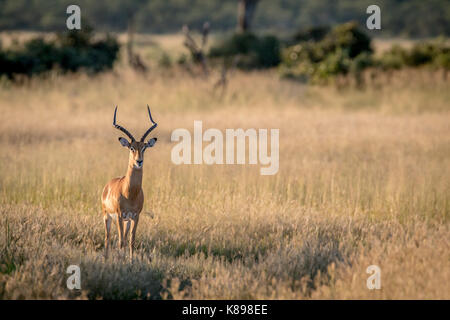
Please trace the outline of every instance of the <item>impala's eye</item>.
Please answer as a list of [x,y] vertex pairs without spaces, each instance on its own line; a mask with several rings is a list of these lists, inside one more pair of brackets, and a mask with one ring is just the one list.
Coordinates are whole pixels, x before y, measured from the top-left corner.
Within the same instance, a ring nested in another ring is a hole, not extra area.
[[133,152],[136,150],[132,147],[130,147],[130,151]]

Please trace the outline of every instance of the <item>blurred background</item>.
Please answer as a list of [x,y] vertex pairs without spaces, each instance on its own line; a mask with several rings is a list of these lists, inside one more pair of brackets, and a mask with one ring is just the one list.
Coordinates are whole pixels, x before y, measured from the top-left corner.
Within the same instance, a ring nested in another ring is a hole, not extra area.
[[[362,84],[361,72],[366,69],[388,70],[430,65],[436,68],[448,69],[450,64],[447,38],[450,33],[450,3],[444,0],[422,1],[382,0],[377,3],[381,10],[381,29],[368,30],[366,26],[368,1],[303,1],[285,0],[281,1],[249,0],[204,1],[189,0],[77,1],[81,10],[82,30],[68,32],[65,22],[68,16],[64,10],[73,2],[64,0],[46,1],[4,0],[0,2],[0,28],[2,32],[0,52],[1,63],[0,74],[10,79],[46,72],[52,69],[74,72],[80,69],[95,73],[113,68],[115,62],[120,56],[135,70],[146,72],[152,65],[167,68],[177,64],[193,74],[191,64],[201,66],[203,74],[207,77],[210,67],[221,66],[221,76],[216,85],[225,85],[227,70],[236,68],[249,70],[254,69],[277,68],[281,76],[316,83],[342,82],[335,79],[349,74],[355,77],[358,86]],[[94,34],[104,36],[94,40]]]
[[364,25],[367,17],[365,8],[374,3],[382,9],[382,29],[377,35],[386,37],[390,36],[419,38],[450,34],[450,4],[445,0],[431,0],[427,1],[415,0],[381,0],[377,1],[363,0],[343,0],[339,1],[327,0],[289,0],[271,1],[267,0],[253,1],[226,0],[218,1],[184,0],[134,0],[130,1],[108,0],[91,1],[87,0],[76,1],[62,0],[41,1],[35,0],[1,0],[0,5],[0,30],[24,30],[63,31],[65,27],[65,8],[71,4],[77,4],[82,8],[83,22],[88,22],[100,31],[113,31],[120,32],[126,30],[131,18],[135,20],[136,29],[140,32],[153,33],[165,33],[178,32],[185,23],[193,28],[200,28],[207,19],[215,31],[228,31],[236,29],[237,21],[238,2],[255,2],[254,16],[250,19],[253,30],[262,31],[287,32],[313,26],[333,25],[354,20]]

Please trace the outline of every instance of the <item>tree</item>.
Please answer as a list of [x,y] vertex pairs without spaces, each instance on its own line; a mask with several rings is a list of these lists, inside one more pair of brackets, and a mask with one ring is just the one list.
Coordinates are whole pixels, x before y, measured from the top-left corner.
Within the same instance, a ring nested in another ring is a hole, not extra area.
[[127,20],[127,51],[128,61],[131,66],[135,69],[143,72],[147,71],[147,68],[143,62],[138,54],[134,52],[134,47],[133,49],[134,41],[134,37],[136,30],[136,16],[140,10],[144,7],[144,4],[146,4],[146,0],[135,0],[133,1],[126,2],[123,8],[123,12],[126,14]]
[[260,0],[239,0],[238,5],[238,32],[243,33],[249,31],[251,26],[251,22],[253,18],[256,7],[259,1]]

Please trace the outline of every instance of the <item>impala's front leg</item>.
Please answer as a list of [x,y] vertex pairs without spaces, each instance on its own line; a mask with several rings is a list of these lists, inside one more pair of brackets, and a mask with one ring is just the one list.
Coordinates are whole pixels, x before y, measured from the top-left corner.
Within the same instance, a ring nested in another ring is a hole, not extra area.
[[119,213],[117,219],[118,232],[119,242],[119,248],[123,248],[123,220],[121,214],[122,213]]
[[131,260],[132,260],[135,243],[135,237],[139,219],[139,215],[135,215],[130,221],[131,225],[131,231],[129,241],[130,259]]

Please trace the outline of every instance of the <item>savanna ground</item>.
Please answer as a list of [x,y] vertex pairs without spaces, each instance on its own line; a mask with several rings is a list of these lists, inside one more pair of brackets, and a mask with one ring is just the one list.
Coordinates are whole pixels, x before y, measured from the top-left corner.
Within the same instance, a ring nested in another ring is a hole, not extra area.
[[[449,240],[450,180],[450,84],[439,73],[428,70],[408,70],[384,76],[378,82],[362,90],[315,87],[280,79],[275,71],[243,73],[234,71],[224,95],[212,90],[217,74],[208,79],[194,77],[176,68],[170,71],[152,68],[147,76],[138,75],[119,64],[114,72],[92,77],[85,75],[52,76],[18,85],[5,82],[0,86],[0,299],[39,298],[75,298],[132,299],[136,298],[251,299],[380,299],[421,298],[450,299],[450,244]],[[145,107],[148,103],[159,126],[154,132],[159,139],[155,147],[146,152],[143,186],[145,202],[137,233],[137,249],[133,264],[117,248],[117,231],[113,230],[112,254],[106,262],[103,257],[104,228],[100,210],[100,197],[103,186],[111,178],[125,173],[128,155],[118,142],[119,132],[111,127],[113,109],[118,104],[120,123],[138,136],[149,126]],[[193,120],[203,120],[203,128],[280,128],[280,169],[275,176],[260,176],[260,165],[173,165],[170,159],[172,130],[181,127],[193,131]],[[68,291],[66,268],[73,263],[81,268],[81,291]],[[382,290],[368,290],[366,267],[377,264],[381,269]],[[175,45],[173,39],[164,39],[164,44]]]

